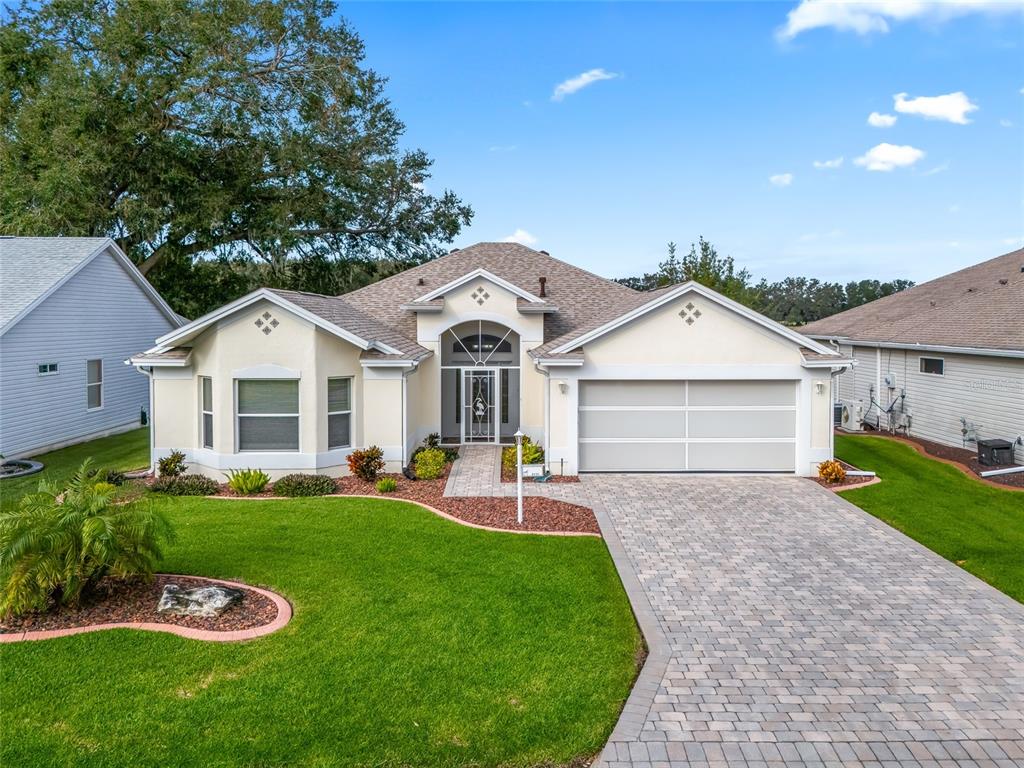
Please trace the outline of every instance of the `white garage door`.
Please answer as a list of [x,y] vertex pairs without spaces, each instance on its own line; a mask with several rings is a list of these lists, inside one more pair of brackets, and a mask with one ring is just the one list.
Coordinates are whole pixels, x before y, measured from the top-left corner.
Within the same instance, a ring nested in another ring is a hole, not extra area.
[[795,471],[796,381],[587,381],[581,382],[579,412],[580,471]]

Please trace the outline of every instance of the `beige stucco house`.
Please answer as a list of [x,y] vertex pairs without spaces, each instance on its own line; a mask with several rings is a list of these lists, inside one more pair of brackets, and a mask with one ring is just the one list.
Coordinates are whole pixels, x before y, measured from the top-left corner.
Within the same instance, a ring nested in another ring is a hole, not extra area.
[[508,442],[519,429],[543,445],[552,472],[623,471],[779,472],[807,475],[832,454],[831,404],[833,375],[850,365],[847,357],[693,282],[641,293],[518,244],[481,242],[338,298],[263,288],[157,339],[154,347],[130,360],[151,378],[153,459],[182,449],[193,470],[219,478],[231,467],[259,467],[275,477],[291,472],[346,473],[346,457],[355,447],[381,446],[390,471],[400,470],[419,441],[432,432],[459,444]]

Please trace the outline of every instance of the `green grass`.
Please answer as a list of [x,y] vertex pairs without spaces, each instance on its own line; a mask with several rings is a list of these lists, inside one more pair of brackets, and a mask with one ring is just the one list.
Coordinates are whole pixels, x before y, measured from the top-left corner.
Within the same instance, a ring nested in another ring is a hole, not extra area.
[[903,443],[872,437],[837,436],[835,442],[838,457],[862,469],[875,471],[882,479],[881,483],[870,487],[842,492],[843,497],[1019,601],[1024,602],[1024,493],[998,489],[969,478],[956,468],[922,456]]
[[42,479],[63,484],[87,457],[92,457],[94,467],[127,470],[149,466],[149,433],[147,427],[53,451],[32,458],[43,463],[45,467],[41,472],[20,478],[0,480],[0,502],[4,507],[28,493],[34,492]]
[[530,766],[563,763],[601,749],[630,690],[641,639],[604,542],[596,538],[543,537],[486,532],[459,526],[404,502],[356,499],[304,499],[258,502],[159,498],[179,533],[162,569],[232,579],[268,586],[285,595],[295,606],[293,622],[275,634],[243,644],[204,643],[163,634],[118,630],[0,647],[0,747],[0,764],[13,766],[333,766]]

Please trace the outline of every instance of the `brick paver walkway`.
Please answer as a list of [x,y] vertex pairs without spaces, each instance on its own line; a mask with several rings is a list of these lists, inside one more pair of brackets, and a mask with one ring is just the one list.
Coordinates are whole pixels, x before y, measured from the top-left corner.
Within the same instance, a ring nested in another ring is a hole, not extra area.
[[[741,766],[764,768],[788,766],[1024,766],[1024,607],[841,499],[806,480],[787,477],[591,475],[577,485],[527,485],[530,493],[546,493],[593,506],[652,653],[598,763],[612,767]],[[449,485],[449,491],[509,492],[494,488],[493,449],[475,447],[463,457],[479,467]],[[479,468],[490,463],[491,476]]]

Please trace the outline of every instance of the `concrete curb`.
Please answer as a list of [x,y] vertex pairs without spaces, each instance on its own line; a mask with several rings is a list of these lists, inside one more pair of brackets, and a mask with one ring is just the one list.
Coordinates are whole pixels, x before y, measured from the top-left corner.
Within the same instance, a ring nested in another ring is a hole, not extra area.
[[256,592],[271,599],[277,608],[277,616],[271,623],[262,626],[243,630],[222,631],[198,629],[174,625],[148,622],[121,622],[52,630],[27,631],[0,635],[0,643],[9,643],[44,640],[112,629],[132,629],[167,633],[190,639],[214,642],[240,642],[264,636],[279,630],[290,622],[293,612],[291,605],[286,599],[271,591],[236,582],[184,574],[156,574],[166,576],[187,576],[193,578],[202,578],[210,582]]

